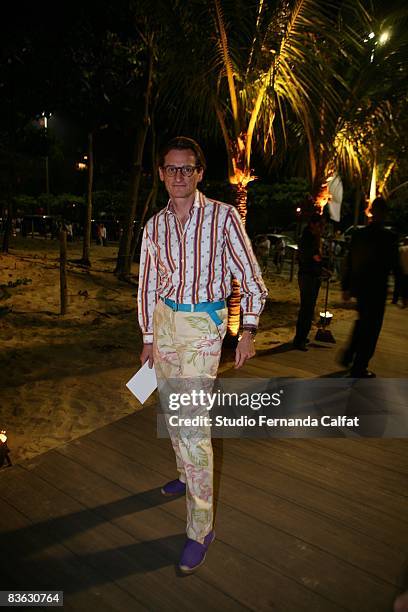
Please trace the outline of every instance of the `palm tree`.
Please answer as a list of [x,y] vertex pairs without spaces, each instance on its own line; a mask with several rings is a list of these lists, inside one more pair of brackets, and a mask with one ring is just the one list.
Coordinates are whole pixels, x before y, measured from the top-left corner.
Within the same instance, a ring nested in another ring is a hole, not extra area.
[[125,278],[130,275],[133,256],[132,243],[135,231],[134,225],[139,201],[139,194],[143,168],[142,164],[147,136],[152,122],[155,94],[153,90],[155,79],[156,63],[157,59],[156,36],[154,31],[150,30],[146,23],[146,32],[139,31],[139,35],[143,43],[146,54],[146,67],[144,79],[142,107],[138,114],[139,118],[134,140],[130,178],[129,195],[129,204],[126,215],[123,232],[120,242],[115,271],[118,275]]
[[[328,58],[338,54],[339,43],[347,40],[349,50],[357,44],[356,37],[351,28],[339,28],[341,11],[349,8],[347,2],[334,1],[329,4],[316,0],[281,0],[276,3],[260,1],[251,3],[210,0],[200,12],[196,1],[188,4],[196,16],[195,26],[192,15],[187,21],[185,13],[178,19],[184,39],[184,45],[177,36],[177,50],[191,59],[175,77],[178,97],[182,91],[186,92],[189,106],[208,120],[215,116],[225,144],[228,161],[228,177],[234,192],[234,202],[245,225],[247,209],[247,185],[255,179],[252,167],[252,154],[256,146],[265,154],[274,155],[277,144],[275,125],[277,118],[284,136],[287,112],[292,113],[301,124],[310,142],[316,118],[313,102],[319,95],[322,74],[333,69],[332,79],[337,79],[334,70],[335,62],[327,62]],[[236,335],[239,327],[239,290],[236,282],[230,304],[229,333]],[[338,91],[333,87],[327,89],[325,102],[328,114],[339,99]],[[360,21],[365,17],[357,2],[353,2],[353,15]],[[349,61],[346,50],[343,61]],[[205,38],[201,35],[205,23]],[[181,58],[174,64],[180,66]]]
[[[404,57],[407,43],[406,29],[407,11],[404,20],[401,12],[388,15],[387,21],[371,19],[368,31],[362,38],[361,52],[355,56],[353,65],[344,73],[343,78],[346,86],[339,106],[331,117],[315,127],[312,146],[309,151],[310,171],[314,194],[321,209],[327,202],[327,178],[335,172],[352,179],[358,186],[358,192],[369,192],[371,183],[371,194],[367,199],[371,200],[379,193],[385,192],[387,183],[398,164],[399,150],[402,146],[399,129],[406,105]],[[320,106],[320,113],[324,114],[324,94]],[[361,197],[357,197],[356,204],[359,205]],[[322,92],[327,83],[323,83]],[[354,217],[358,218],[358,209]]]

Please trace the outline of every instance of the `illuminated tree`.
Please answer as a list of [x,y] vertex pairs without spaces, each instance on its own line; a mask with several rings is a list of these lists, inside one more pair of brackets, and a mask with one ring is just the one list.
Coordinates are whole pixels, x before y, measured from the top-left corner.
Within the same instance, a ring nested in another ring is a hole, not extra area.
[[[330,57],[339,55],[339,41],[347,40],[343,53],[342,62],[349,62],[348,51],[357,44],[354,32],[340,21],[345,10],[351,11],[355,21],[361,22],[365,16],[358,3],[336,2],[326,3],[316,0],[237,2],[213,0],[208,2],[188,2],[188,10],[183,6],[178,16],[179,28],[183,37],[177,36],[177,50],[183,54],[175,64],[179,69],[174,78],[177,94],[185,92],[190,108],[207,122],[216,117],[227,150],[229,183],[233,186],[235,203],[244,224],[246,217],[248,184],[255,178],[252,167],[252,153],[256,148],[269,157],[275,154],[277,143],[275,124],[279,124],[284,141],[286,116],[289,112],[298,120],[311,144],[316,117],[314,102],[319,96],[322,77],[332,70],[331,78],[336,80],[335,63]],[[230,306],[229,332],[236,335],[239,324],[239,292],[236,282]],[[327,88],[325,103],[328,114],[339,99],[338,88]]]
[[[320,120],[314,127],[312,140],[313,146],[309,147],[310,174],[315,198],[322,207],[327,201],[326,178],[336,172],[352,181],[357,187],[355,223],[357,223],[361,194],[365,193],[367,199],[373,199],[377,194],[386,192],[386,185],[397,167],[403,148],[402,138],[405,130],[401,128],[406,106],[406,67],[405,58],[408,39],[406,33],[407,9],[403,12],[390,13],[386,19],[378,19],[374,14],[367,23],[365,32],[361,32],[359,50],[352,62],[342,74],[344,85],[340,102],[329,116],[325,117],[325,91],[333,84],[328,80],[322,80],[321,87],[322,94],[319,106]],[[369,197],[370,183],[372,192]]]

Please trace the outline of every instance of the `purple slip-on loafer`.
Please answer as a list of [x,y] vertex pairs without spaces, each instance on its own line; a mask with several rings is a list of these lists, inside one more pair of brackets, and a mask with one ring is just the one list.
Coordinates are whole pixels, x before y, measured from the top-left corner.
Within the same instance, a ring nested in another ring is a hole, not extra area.
[[194,572],[204,563],[207,551],[210,545],[215,540],[215,531],[213,530],[208,533],[204,540],[204,545],[198,542],[189,538],[187,538],[181,557],[179,565],[180,571],[184,574],[190,574]]
[[186,484],[178,479],[174,480],[169,482],[161,488],[161,493],[165,496],[175,496],[184,495],[186,491]]

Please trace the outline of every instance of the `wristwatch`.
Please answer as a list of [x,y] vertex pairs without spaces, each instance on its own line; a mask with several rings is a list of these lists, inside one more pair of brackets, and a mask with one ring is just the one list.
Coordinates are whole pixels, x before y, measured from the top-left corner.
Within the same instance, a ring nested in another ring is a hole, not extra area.
[[257,331],[258,331],[256,327],[249,327],[244,326],[243,329],[243,331],[246,331],[250,333],[253,339],[256,335]]

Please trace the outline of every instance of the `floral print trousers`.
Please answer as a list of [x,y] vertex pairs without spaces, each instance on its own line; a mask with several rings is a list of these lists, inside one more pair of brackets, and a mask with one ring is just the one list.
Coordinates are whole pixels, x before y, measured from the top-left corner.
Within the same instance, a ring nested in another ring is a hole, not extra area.
[[211,393],[217,373],[221,352],[222,342],[226,332],[228,312],[227,308],[216,311],[222,322],[218,327],[207,312],[176,312],[159,300],[154,311],[153,330],[153,353],[161,405],[166,418],[166,422],[176,458],[176,462],[180,480],[186,483],[187,524],[187,537],[202,543],[213,526],[213,453],[211,439],[211,428],[202,424],[189,426],[173,426],[169,424],[169,415],[174,414],[185,417],[210,416],[206,407],[190,404],[182,407],[176,412],[169,411],[169,394],[191,393],[193,389]]

